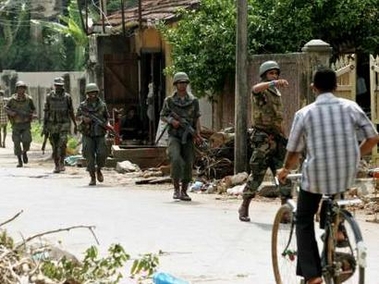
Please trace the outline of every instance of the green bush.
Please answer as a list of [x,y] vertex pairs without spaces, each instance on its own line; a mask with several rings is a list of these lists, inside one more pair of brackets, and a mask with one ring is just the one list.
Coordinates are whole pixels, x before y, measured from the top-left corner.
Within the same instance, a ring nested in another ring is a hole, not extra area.
[[44,142],[43,141],[43,136],[41,136],[42,130],[43,125],[37,121],[38,122],[32,122],[31,127],[32,140],[35,142],[40,143]]

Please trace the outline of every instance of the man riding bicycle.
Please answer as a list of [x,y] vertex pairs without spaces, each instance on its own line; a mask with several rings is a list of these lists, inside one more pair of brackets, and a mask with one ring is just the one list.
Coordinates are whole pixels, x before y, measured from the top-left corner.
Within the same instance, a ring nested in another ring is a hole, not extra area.
[[333,93],[337,86],[337,80],[336,73],[329,68],[319,67],[313,77],[312,89],[316,97],[315,102],[299,110],[295,115],[287,146],[287,152],[283,168],[279,170],[277,174],[280,182],[284,182],[291,169],[296,169],[302,152],[306,151],[306,158],[302,165],[302,181],[297,203],[297,212],[296,233],[298,250],[297,275],[304,277],[307,284],[319,284],[323,283],[322,276],[320,256],[315,236],[314,217],[318,209],[322,194],[336,194],[344,192],[353,185],[356,175],[359,161],[362,156],[370,153],[372,149],[379,141],[379,136],[374,126],[360,107],[353,101],[336,97]]

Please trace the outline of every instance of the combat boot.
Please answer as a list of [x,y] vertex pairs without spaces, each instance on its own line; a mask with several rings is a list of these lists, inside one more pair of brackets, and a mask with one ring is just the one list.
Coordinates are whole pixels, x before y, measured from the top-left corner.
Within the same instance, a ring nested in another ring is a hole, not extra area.
[[25,150],[22,154],[22,159],[24,164],[27,164],[28,162],[28,158],[27,153]]
[[180,200],[185,201],[190,201],[192,200],[190,196],[187,194],[188,184],[189,183],[182,183],[182,188],[180,194]]
[[59,170],[61,171],[65,171],[65,157],[64,155],[60,157],[59,164]]
[[54,161],[55,167],[53,171],[53,173],[59,173],[60,171],[60,165],[59,158],[54,158]]
[[243,222],[250,222],[249,213],[249,206],[251,201],[253,197],[244,197],[241,205],[238,210],[239,216],[239,220]]
[[180,199],[180,185],[179,180],[174,179],[173,181],[174,189],[173,199],[178,200]]
[[23,162],[21,156],[22,155],[17,155],[18,161],[17,167],[23,167]]
[[96,172],[97,179],[99,182],[103,182],[104,180],[103,173],[102,175],[101,168],[98,168]]
[[90,173],[89,171],[90,177],[91,178],[89,184],[91,186],[96,185],[96,178],[95,173],[96,172],[92,171]]

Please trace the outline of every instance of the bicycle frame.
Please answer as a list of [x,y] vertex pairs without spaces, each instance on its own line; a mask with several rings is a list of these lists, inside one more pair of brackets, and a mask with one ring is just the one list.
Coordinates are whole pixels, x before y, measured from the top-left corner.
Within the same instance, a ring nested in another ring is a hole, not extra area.
[[[358,199],[349,200],[339,199],[334,196],[323,195],[321,204],[324,208],[321,213],[320,228],[324,228],[324,240],[321,251],[321,260],[323,277],[326,284],[339,284],[341,283],[364,284],[364,273],[366,265],[366,258],[367,250],[363,242],[362,234],[356,221],[350,212],[345,207],[363,202]],[[280,207],[275,217],[272,234],[272,257],[275,279],[277,284],[292,284],[297,282],[289,281],[291,273],[296,273],[294,269],[288,267],[296,264],[296,254],[297,256],[295,230],[296,232],[296,204],[294,200],[289,199],[286,204]],[[289,212],[292,216],[292,220],[289,225],[280,224],[281,217],[285,212]],[[342,247],[338,240],[337,235],[341,233],[341,229],[343,233],[346,246]],[[290,174],[287,178],[300,180],[301,174]],[[278,186],[278,179],[274,181]],[[289,264],[291,260],[294,264]]]
[[[322,199],[321,211],[324,210],[321,214],[320,227],[325,229],[324,237],[324,241],[321,258],[323,274],[326,284],[339,284],[344,282],[351,277],[354,273],[358,273],[358,284],[364,283],[364,270],[366,266],[366,260],[367,250],[364,244],[361,232],[358,225],[350,212],[343,208],[348,205],[353,205],[363,202],[359,199],[347,200],[341,199],[335,201],[333,196],[324,195]],[[337,235],[339,231],[347,239],[349,254],[344,254],[337,251],[338,236]],[[343,222],[347,222],[352,229],[354,236],[354,243],[358,246],[355,248],[352,247],[352,240],[349,239],[346,231],[343,231],[345,226]],[[343,267],[344,261],[347,262],[347,268]],[[356,260],[354,257],[354,250],[356,250]],[[340,260],[345,256],[345,260]]]

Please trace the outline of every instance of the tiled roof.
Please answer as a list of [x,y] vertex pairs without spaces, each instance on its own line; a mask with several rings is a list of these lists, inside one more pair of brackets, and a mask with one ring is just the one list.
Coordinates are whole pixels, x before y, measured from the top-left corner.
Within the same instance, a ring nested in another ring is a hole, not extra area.
[[[171,20],[175,19],[176,11],[181,8],[190,9],[195,8],[200,2],[200,0],[142,0],[141,19],[143,24],[150,22],[154,22],[158,20]],[[139,11],[138,7],[128,8],[124,10],[125,25],[128,27],[138,26],[139,20]],[[121,10],[109,15],[105,21],[105,25],[111,25],[112,27],[119,28],[122,26],[122,12]],[[99,21],[100,22],[95,23],[95,26],[101,26],[103,22]]]

